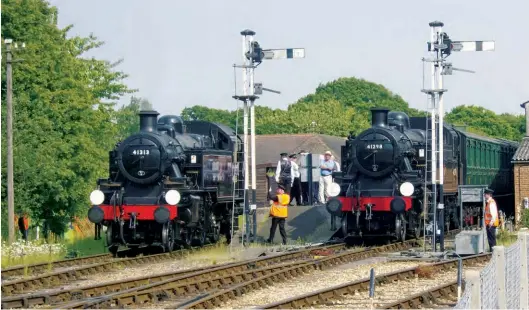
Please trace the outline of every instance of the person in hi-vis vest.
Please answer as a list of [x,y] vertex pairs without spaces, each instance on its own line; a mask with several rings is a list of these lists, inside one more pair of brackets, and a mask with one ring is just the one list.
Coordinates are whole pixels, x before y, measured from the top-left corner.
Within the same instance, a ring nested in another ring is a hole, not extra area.
[[490,251],[492,252],[494,246],[496,246],[496,229],[499,225],[499,221],[498,210],[497,205],[494,199],[492,198],[493,190],[489,189],[485,189],[484,194],[486,203],[485,208],[485,223],[487,235]]
[[285,193],[285,189],[282,184],[278,184],[275,195],[269,192],[269,198],[272,202],[270,209],[270,217],[272,217],[272,221],[270,231],[270,235],[267,241],[268,243],[272,243],[274,239],[275,232],[278,225],[282,239],[282,244],[286,245],[287,239],[287,235],[285,229],[285,223],[288,216],[288,207],[290,200],[290,196]]

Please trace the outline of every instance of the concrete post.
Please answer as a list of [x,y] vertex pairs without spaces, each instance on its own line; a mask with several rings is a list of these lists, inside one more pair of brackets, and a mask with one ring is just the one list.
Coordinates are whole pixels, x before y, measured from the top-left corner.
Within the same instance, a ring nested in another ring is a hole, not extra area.
[[518,233],[518,237],[520,244],[520,261],[521,265],[520,276],[520,309],[529,309],[529,292],[528,269],[528,258],[527,253],[529,234],[526,229]]
[[493,254],[496,260],[495,264],[496,274],[496,279],[498,291],[497,295],[498,297],[498,305],[499,309],[507,309],[506,295],[505,276],[505,248],[502,246],[493,246]]
[[465,290],[470,290],[470,309],[481,309],[481,296],[480,275],[480,271],[476,270],[465,270]]

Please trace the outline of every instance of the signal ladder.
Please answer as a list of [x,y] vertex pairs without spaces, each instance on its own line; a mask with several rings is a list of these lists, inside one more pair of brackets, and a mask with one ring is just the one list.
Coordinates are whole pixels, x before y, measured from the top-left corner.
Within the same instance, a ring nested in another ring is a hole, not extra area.
[[[434,122],[432,125],[431,117],[426,117],[426,140],[425,163],[425,170],[423,206],[422,223],[424,238],[424,246],[425,248],[427,243],[433,245],[433,249],[435,252],[437,245],[435,244],[439,242],[439,235],[434,233],[439,231],[439,225],[437,221],[436,207],[438,195],[438,187],[433,185],[440,184],[438,167],[439,165],[439,151],[437,147],[438,143],[437,138],[440,124],[439,121],[438,114],[434,112]],[[436,93],[440,90],[423,90],[430,98],[435,98]],[[428,110],[435,111],[434,99],[431,99]],[[434,159],[435,157],[435,179],[432,181]],[[435,228],[433,223],[437,224]]]
[[[254,239],[256,234],[256,219],[255,210],[250,215],[245,205],[245,201],[249,207],[251,199],[251,191],[250,184],[248,184],[248,190],[245,192],[245,175],[248,174],[248,180],[251,180],[251,173],[250,164],[252,159],[252,155],[250,151],[250,135],[248,135],[248,141],[243,141],[242,143],[238,143],[234,152],[234,165],[238,170],[236,174],[234,174],[234,198],[244,198],[244,202],[237,204],[234,203],[233,207],[237,214],[242,214],[242,223],[239,223],[239,218],[234,218],[232,224],[234,228],[239,230],[233,237],[237,236],[237,241],[241,241],[241,244],[247,243]],[[237,114],[236,125],[236,134],[242,138],[244,130],[244,119],[243,108],[240,108]],[[246,151],[248,152],[248,170],[245,169],[244,156],[245,146],[249,147]],[[248,122],[247,127],[248,132],[250,132],[250,122]],[[242,174],[238,173],[242,170]]]

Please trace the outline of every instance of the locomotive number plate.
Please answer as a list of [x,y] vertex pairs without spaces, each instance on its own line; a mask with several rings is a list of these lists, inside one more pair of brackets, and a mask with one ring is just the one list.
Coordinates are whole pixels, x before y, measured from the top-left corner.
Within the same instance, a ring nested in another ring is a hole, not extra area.
[[381,144],[368,144],[367,146],[366,144],[366,149],[376,150],[379,149],[383,149],[383,145]]
[[149,155],[150,151],[149,153],[149,150],[133,150],[132,153],[132,155]]

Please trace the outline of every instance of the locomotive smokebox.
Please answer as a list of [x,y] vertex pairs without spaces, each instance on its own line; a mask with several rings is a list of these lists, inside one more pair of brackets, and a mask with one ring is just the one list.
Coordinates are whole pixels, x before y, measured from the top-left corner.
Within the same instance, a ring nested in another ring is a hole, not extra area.
[[157,111],[151,111],[141,111],[139,112],[140,122],[140,131],[151,132],[153,132],[157,130],[157,118],[159,114]]
[[372,120],[371,122],[372,126],[388,127],[388,114],[390,110],[386,108],[372,108],[371,110]]

